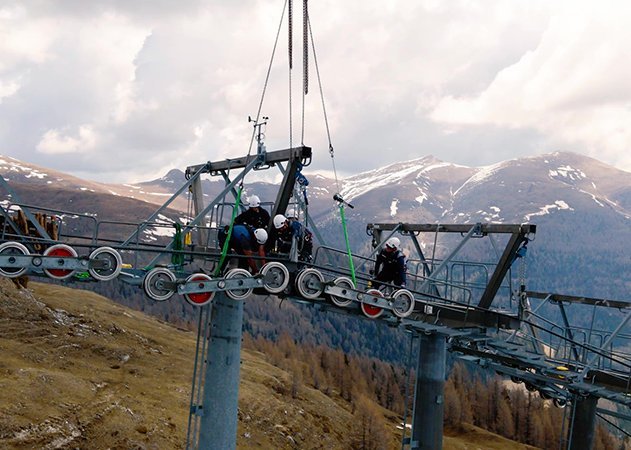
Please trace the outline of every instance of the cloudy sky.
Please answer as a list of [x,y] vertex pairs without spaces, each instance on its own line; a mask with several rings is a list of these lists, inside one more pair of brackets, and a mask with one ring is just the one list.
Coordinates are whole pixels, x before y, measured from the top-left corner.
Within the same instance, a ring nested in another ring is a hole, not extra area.
[[[510,158],[563,150],[583,153],[631,172],[631,1],[469,0],[309,0],[309,10],[338,176],[430,154],[445,161],[477,167]],[[100,181],[135,181],[156,178],[172,168],[247,154],[252,128],[246,118],[256,115],[285,0],[0,0],[0,154]],[[289,147],[289,80],[286,20],[284,21],[261,114],[270,117],[265,139],[269,150]],[[315,148],[314,169],[332,169],[315,68],[311,54],[310,91],[305,98],[305,144]],[[291,73],[293,145],[301,143],[302,1],[294,0],[295,21],[294,68]]]

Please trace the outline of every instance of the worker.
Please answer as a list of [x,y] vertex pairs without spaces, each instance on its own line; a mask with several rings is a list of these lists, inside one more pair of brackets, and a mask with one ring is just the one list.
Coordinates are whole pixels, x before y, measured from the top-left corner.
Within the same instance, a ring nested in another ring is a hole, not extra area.
[[261,228],[265,229],[268,227],[270,220],[270,214],[265,209],[260,206],[260,200],[257,195],[253,195],[248,198],[248,209],[240,214],[235,219],[235,224],[244,224],[249,225],[255,229]]
[[379,288],[380,282],[393,284],[402,288],[406,286],[406,276],[407,266],[406,257],[400,249],[400,239],[396,237],[392,237],[386,241],[384,246],[377,256],[375,263],[375,270],[376,280],[373,284],[374,288]]
[[313,242],[313,234],[298,221],[294,219],[289,219],[282,214],[274,216],[273,223],[275,230],[275,240],[276,250],[281,253],[290,253],[294,240],[298,246],[297,248],[298,258],[301,261],[310,262],[312,258]]
[[[233,252],[244,257],[240,258],[238,265],[240,268],[249,269],[252,274],[258,273],[259,269],[257,262],[252,256],[256,254],[261,258],[259,261],[262,267],[265,263],[265,244],[268,238],[268,234],[264,228],[259,228],[255,229],[247,225],[239,224],[233,226],[229,247]],[[219,237],[220,244],[223,245],[227,234],[227,230],[220,230]]]

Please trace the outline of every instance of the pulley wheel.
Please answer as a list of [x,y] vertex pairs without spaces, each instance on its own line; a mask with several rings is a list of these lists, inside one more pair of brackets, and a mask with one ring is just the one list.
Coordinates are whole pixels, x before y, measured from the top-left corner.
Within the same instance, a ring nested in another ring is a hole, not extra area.
[[156,301],[164,301],[169,299],[177,290],[173,287],[168,287],[163,284],[166,282],[172,283],[176,281],[176,276],[168,269],[160,267],[156,267],[147,273],[143,281],[143,289],[148,297]]
[[[368,318],[375,319],[379,317],[383,314],[383,309],[379,307],[369,304],[362,302],[361,305],[361,310]],[[374,296],[383,297],[383,293],[377,289],[370,289],[366,291],[366,293]]]
[[324,277],[317,269],[311,268],[306,268],[300,272],[296,280],[296,286],[300,295],[308,299],[316,299],[322,295],[324,288],[323,284],[324,282]]
[[[28,249],[22,244],[18,242],[6,242],[0,245],[0,255],[5,256],[20,256],[29,255]],[[0,267],[0,275],[10,278],[15,278],[20,276],[27,271],[27,267]]]
[[261,268],[260,273],[263,277],[265,289],[270,293],[275,294],[281,293],[287,286],[289,282],[289,270],[280,262],[273,261],[267,263]]
[[[334,285],[344,290],[349,289],[353,289],[354,285],[351,279],[347,277],[342,276],[337,278],[333,281]],[[332,303],[339,307],[347,307],[353,303],[353,300],[348,298],[335,296],[336,295],[329,295],[329,298]]]
[[88,271],[93,278],[99,281],[108,281],[114,279],[120,274],[122,267],[122,259],[119,252],[109,247],[100,247],[93,251],[89,256],[90,260],[105,261],[107,266],[100,268],[89,268]]
[[[239,301],[244,299],[250,296],[253,292],[253,288],[237,288],[239,287],[226,290],[226,295],[231,299]],[[228,271],[225,276],[226,280],[242,280],[247,278],[251,278],[251,274],[246,269],[240,268],[235,268]],[[243,284],[243,281],[239,282]]]
[[[194,306],[203,306],[211,302],[214,296],[215,292],[209,291],[208,292],[186,293],[184,295],[185,300],[189,303]],[[186,284],[195,284],[195,282],[200,283],[199,287],[202,288],[204,283],[202,282],[211,281],[211,277],[203,273],[197,273],[189,276],[186,280]]]
[[565,408],[565,407],[567,404],[567,400],[559,398],[554,398],[553,400],[553,404],[558,408]]
[[409,290],[405,289],[398,289],[392,296],[392,310],[394,314],[398,317],[403,318],[408,317],[414,310],[415,304],[415,300],[413,294]]
[[[64,266],[64,258],[76,258],[78,255],[76,251],[71,247],[65,244],[55,244],[45,250],[43,256],[55,257],[59,258],[57,261],[59,266]],[[71,277],[76,271],[72,269],[54,269],[43,269],[44,273],[51,278],[61,280]]]

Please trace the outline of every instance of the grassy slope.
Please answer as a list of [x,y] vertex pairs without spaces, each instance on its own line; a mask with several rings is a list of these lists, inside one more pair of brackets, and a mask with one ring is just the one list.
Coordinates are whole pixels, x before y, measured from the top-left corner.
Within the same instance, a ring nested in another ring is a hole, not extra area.
[[[0,448],[142,448],[161,449],[184,448],[185,444],[195,340],[195,333],[177,329],[90,292],[31,282],[28,290],[17,290],[9,280],[0,280]],[[344,449],[350,447],[348,430],[352,427],[352,415],[349,405],[335,396],[329,397],[319,391],[302,386],[297,400],[286,394],[291,381],[288,373],[267,363],[263,355],[243,350],[239,408],[238,448],[303,448]],[[445,438],[445,449],[496,449],[527,448],[471,427],[461,437],[462,431]],[[400,448],[396,434],[396,419],[390,415],[388,419],[393,435],[391,448]]]

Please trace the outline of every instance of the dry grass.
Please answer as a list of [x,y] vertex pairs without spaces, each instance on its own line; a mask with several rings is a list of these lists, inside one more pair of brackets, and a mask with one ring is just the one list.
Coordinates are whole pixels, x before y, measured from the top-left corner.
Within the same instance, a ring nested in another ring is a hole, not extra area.
[[[124,449],[177,449],[185,447],[196,333],[180,330],[138,312],[130,310],[91,292],[31,282],[28,290],[19,290],[8,280],[0,279],[0,437],[0,447],[11,449],[53,448]],[[289,395],[291,380],[288,373],[266,362],[263,354],[243,350],[239,404],[238,449],[351,449],[349,430],[354,426],[350,405],[334,394],[330,396],[303,385],[295,399]],[[445,438],[445,449],[518,449],[527,448],[479,430],[471,428],[458,436]],[[395,416],[383,410],[392,433],[390,449],[400,448]]]

